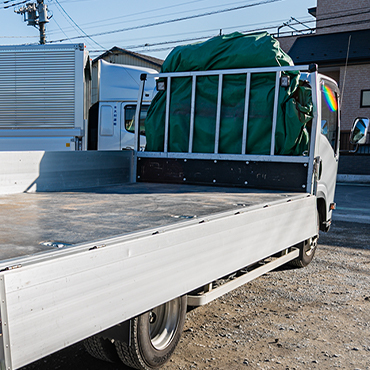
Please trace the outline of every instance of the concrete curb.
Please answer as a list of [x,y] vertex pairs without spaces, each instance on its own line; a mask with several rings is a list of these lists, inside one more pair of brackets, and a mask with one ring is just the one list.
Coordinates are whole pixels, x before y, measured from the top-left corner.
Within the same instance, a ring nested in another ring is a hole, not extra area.
[[338,174],[337,177],[337,182],[346,183],[363,183],[370,184],[370,175],[358,175],[342,174]]

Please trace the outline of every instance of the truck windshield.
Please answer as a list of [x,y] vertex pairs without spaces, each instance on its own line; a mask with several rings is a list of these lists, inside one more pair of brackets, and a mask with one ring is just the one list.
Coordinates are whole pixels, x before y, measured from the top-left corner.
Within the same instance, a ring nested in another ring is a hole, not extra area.
[[[125,129],[130,132],[134,134],[135,128],[135,121],[136,105],[129,105],[125,106]],[[141,135],[145,135],[145,120],[146,118],[149,105],[143,105],[141,109],[140,116],[140,133]]]
[[322,81],[321,86],[322,103],[321,114],[321,133],[326,137],[333,149],[335,153],[337,152],[338,138],[338,113],[339,111],[338,94],[334,85],[328,81]]

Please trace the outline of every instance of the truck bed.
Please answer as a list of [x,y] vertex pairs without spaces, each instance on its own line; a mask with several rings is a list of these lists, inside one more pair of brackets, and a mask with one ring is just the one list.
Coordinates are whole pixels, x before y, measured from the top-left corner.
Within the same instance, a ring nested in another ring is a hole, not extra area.
[[[116,325],[173,299],[193,291],[220,278],[266,258],[315,235],[316,213],[316,197],[307,194],[232,188],[137,183],[137,184],[74,192],[24,193],[0,197],[1,220],[0,307],[3,335],[0,339],[0,349],[4,348],[4,356],[0,355],[0,365],[3,357],[8,369],[17,369],[40,358]],[[39,243],[53,241],[74,245],[65,249]]]
[[59,247],[102,239],[161,226],[166,226],[174,223],[236,209],[264,205],[294,196],[305,196],[305,194],[290,193],[286,192],[221,187],[140,183],[117,186],[105,187],[73,192],[59,192],[25,193],[0,196],[0,260],[12,258],[49,250],[55,250]]

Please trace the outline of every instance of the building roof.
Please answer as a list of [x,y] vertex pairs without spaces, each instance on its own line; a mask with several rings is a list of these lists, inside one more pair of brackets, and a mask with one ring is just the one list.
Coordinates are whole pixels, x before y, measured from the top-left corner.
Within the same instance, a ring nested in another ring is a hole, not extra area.
[[304,36],[299,37],[294,43],[288,53],[296,64],[303,64],[316,63],[320,65],[344,65],[346,62],[348,46],[349,46],[348,60],[348,64],[370,63],[370,29],[366,30],[354,31],[347,32]]
[[316,18],[317,8],[318,7],[311,7],[313,8],[309,8],[308,11],[309,14]]
[[134,52],[114,46],[114,47],[97,57],[93,60],[93,63],[97,62],[100,58],[101,59],[110,54],[113,53],[127,54],[157,66],[161,67],[163,63],[163,61],[164,60]]

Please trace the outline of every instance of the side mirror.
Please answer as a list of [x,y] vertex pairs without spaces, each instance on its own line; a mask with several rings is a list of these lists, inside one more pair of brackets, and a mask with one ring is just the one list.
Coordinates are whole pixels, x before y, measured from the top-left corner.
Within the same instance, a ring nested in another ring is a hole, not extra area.
[[356,145],[360,144],[364,144],[366,143],[367,133],[369,126],[369,119],[367,118],[356,118],[353,124],[350,135],[350,143]]

